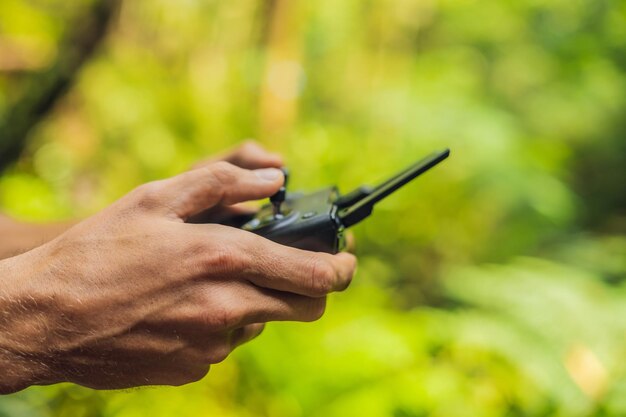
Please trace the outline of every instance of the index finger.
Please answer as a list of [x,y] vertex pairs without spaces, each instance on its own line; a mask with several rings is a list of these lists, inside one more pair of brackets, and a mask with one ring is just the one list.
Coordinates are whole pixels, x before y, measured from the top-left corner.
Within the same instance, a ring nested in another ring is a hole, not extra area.
[[333,255],[327,253],[306,251],[282,245],[248,232],[240,231],[247,234],[245,238],[238,241],[245,246],[243,249],[249,257],[244,277],[257,286],[282,291],[313,297],[321,297],[335,291],[341,291],[347,288],[351,281],[355,271],[357,262],[354,255],[347,253],[340,253]]

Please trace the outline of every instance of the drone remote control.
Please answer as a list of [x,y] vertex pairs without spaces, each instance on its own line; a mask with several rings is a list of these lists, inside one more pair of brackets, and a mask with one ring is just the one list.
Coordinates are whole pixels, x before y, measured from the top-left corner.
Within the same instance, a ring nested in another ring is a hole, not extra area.
[[270,199],[271,203],[265,206],[251,219],[243,225],[242,229],[253,232],[276,242],[301,249],[335,254],[345,248],[345,230],[365,219],[372,213],[374,205],[401,187],[446,159],[451,151],[447,149],[432,154],[417,162],[386,181],[375,187],[362,186],[347,194],[341,195],[336,185],[311,193],[286,193],[288,175],[285,170],[285,185]]

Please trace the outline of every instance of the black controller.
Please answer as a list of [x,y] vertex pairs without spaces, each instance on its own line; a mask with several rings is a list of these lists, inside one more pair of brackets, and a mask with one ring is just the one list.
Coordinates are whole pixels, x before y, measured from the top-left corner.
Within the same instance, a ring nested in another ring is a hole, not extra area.
[[449,156],[450,150],[445,150],[431,154],[376,187],[363,186],[342,196],[335,185],[312,193],[286,193],[288,174],[285,169],[285,185],[270,199],[271,203],[265,206],[250,220],[243,225],[242,229],[253,232],[276,242],[301,249],[331,253],[337,253],[345,248],[345,230],[368,217],[372,212],[375,204],[415,178],[440,163]]

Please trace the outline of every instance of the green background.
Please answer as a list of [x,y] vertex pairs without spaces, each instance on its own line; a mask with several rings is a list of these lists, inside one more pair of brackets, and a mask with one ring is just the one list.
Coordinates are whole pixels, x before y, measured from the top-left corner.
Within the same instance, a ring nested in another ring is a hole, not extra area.
[[[309,189],[337,183],[346,191],[364,182],[374,183],[436,148],[451,147],[452,158],[378,206],[373,217],[355,228],[360,267],[350,290],[330,297],[326,316],[314,324],[270,323],[261,337],[238,350],[200,382],[180,388],[159,387],[117,392],[98,392],[70,385],[34,388],[0,399],[0,417],[152,416],[393,417],[436,416],[621,416],[626,414],[626,100],[626,2],[614,0],[332,0],[301,1],[127,0],[103,45],[80,73],[72,90],[31,133],[26,153],[0,180],[0,206],[11,215],[25,220],[46,221],[88,216],[143,182],[180,173],[198,160],[251,136],[285,156],[292,171],[291,188]],[[29,69],[0,71],[0,115],[18,100],[29,71],[44,67],[59,54],[59,42],[88,1],[6,0],[0,1],[0,41],[17,44]]]

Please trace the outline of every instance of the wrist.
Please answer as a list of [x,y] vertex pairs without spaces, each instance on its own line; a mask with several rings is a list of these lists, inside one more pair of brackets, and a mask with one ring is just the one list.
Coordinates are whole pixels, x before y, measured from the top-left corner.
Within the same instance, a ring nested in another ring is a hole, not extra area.
[[0,259],[9,258],[24,253],[45,243],[53,239],[61,234],[74,225],[77,222],[67,222],[44,224],[29,223],[17,221],[0,214],[0,233],[13,237],[0,242]]
[[0,395],[19,391],[29,386],[50,383],[52,374],[49,369],[51,355],[47,346],[50,330],[50,321],[47,315],[52,307],[40,291],[32,291],[36,277],[42,270],[39,266],[41,262],[32,262],[37,258],[29,253],[0,261],[0,376]]

